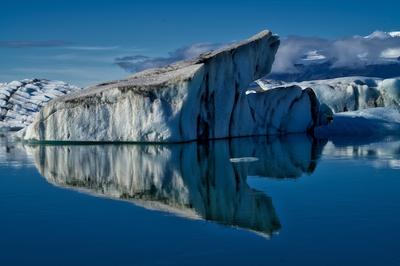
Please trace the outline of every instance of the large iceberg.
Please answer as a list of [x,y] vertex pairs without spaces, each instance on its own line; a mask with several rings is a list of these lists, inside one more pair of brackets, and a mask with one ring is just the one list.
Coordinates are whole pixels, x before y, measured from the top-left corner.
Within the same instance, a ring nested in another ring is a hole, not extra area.
[[155,142],[180,142],[201,139],[208,139],[255,135],[262,135],[306,132],[319,124],[319,104],[312,90],[302,90],[298,85],[277,89],[271,92],[248,90],[249,84],[269,73],[280,39],[269,31],[264,31],[247,40],[204,54],[192,60],[178,62],[163,68],[145,70],[126,79],[103,83],[57,99],[49,103],[40,113],[29,127],[21,133],[22,139],[36,141],[86,141]]
[[70,93],[70,92],[80,90],[80,88],[73,86],[61,81],[52,81],[41,79],[26,79],[19,81],[14,81],[7,83],[0,83],[0,129],[17,130],[24,128],[32,122],[36,113],[51,100],[57,97]]

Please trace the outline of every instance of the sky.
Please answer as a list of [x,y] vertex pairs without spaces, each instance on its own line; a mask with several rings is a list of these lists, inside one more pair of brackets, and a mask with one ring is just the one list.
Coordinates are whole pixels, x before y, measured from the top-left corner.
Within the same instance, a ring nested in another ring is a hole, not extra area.
[[126,1],[116,0],[110,1],[38,0],[32,1],[12,0],[0,0],[0,82],[26,78],[36,78],[59,79],[81,86],[127,76],[128,72],[117,63],[118,59],[129,57],[151,57],[162,58],[182,47],[200,44],[210,44],[210,47],[246,38],[264,29],[269,29],[283,38],[293,35],[329,39],[336,39],[356,35],[367,35],[376,30],[389,31],[400,30],[399,1],[387,0],[373,1],[327,0],[323,1],[309,0],[280,0],[212,1],[208,0],[196,1],[179,1],[175,0],[163,1]]

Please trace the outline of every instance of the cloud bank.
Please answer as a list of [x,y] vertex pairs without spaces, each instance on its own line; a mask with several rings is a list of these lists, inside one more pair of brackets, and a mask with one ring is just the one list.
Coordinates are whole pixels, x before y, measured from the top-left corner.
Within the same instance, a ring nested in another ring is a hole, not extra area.
[[145,55],[139,55],[127,56],[119,57],[115,58],[115,64],[127,71],[131,73],[140,71],[146,69],[165,66],[174,62],[194,58],[202,53],[217,49],[228,44],[212,43],[198,43],[191,45],[182,47],[174,51],[169,52],[168,56],[164,57],[149,57]]
[[50,40],[38,41],[34,41],[30,40],[32,41],[0,41],[0,47],[9,48],[22,48],[41,47],[57,47],[64,46],[69,44],[71,43],[66,41],[60,40]]
[[41,48],[39,47],[48,48],[57,47],[70,50],[91,51],[103,51],[116,50],[120,48],[119,46],[92,46],[76,45],[72,45],[73,43],[68,41],[60,40],[49,40],[39,41],[29,40],[27,41],[0,41],[0,48]]
[[[376,31],[370,35],[364,37],[360,36],[356,36],[331,40],[317,38],[303,37],[298,37],[294,36],[285,38],[281,41],[281,45],[277,53],[275,62],[273,68],[273,73],[295,73],[300,71],[298,65],[317,64],[324,62],[329,62],[331,68],[357,68],[369,65],[388,64],[398,61],[400,54],[400,36],[393,33],[397,32],[388,32]],[[311,58],[314,54],[319,54],[320,58]]]
[[[390,76],[400,76],[400,32],[391,32],[375,31],[371,35],[365,36],[355,36],[330,40],[319,38],[292,36],[281,39],[281,44],[276,56],[272,69],[272,77],[290,81],[318,78],[326,78],[343,76],[348,75],[369,75],[385,77]],[[149,57],[145,55],[139,55],[119,57],[115,59],[115,64],[128,72],[137,72],[145,69],[164,66],[172,63],[176,61],[189,59],[195,57],[204,52],[222,47],[223,44],[201,43],[183,47],[171,52],[165,57]]]

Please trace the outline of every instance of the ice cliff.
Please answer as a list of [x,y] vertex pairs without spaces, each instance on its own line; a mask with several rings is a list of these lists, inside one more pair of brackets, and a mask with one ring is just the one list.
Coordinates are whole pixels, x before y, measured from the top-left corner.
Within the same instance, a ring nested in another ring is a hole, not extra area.
[[36,113],[46,104],[51,100],[57,97],[70,93],[70,92],[79,90],[79,88],[60,81],[52,81],[41,79],[27,79],[19,81],[14,81],[7,83],[0,83],[0,129],[13,130],[17,130],[25,127],[32,122]]
[[316,127],[314,132],[317,137],[326,137],[341,136],[354,137],[376,135],[396,135],[400,134],[400,78],[395,78],[385,79],[365,77],[347,77],[324,80],[318,80],[299,82],[293,82],[289,83],[275,80],[262,80],[256,81],[263,91],[273,90],[277,88],[296,86],[312,89],[315,93],[321,105],[320,110],[325,109],[321,114],[331,114],[332,118],[332,123]]
[[393,105],[400,106],[400,78],[382,79],[378,78],[354,76],[355,77],[349,77],[319,80],[315,80],[299,82],[286,82],[277,80],[263,79],[257,81],[258,85],[265,91],[281,87],[299,86],[304,89],[311,88],[315,93],[320,103],[325,104],[331,108],[334,113],[354,111],[361,109],[391,106]]
[[23,139],[37,141],[110,141],[133,142],[179,142],[200,139],[209,139],[242,136],[279,134],[305,132],[311,129],[319,123],[319,104],[312,90],[303,90],[298,86],[292,86],[269,91],[260,91],[248,90],[249,84],[269,73],[279,44],[279,38],[268,31],[264,31],[247,40],[201,55],[193,60],[183,61],[161,68],[147,70],[136,74],[126,79],[103,83],[57,99],[45,106],[30,126],[20,134]]

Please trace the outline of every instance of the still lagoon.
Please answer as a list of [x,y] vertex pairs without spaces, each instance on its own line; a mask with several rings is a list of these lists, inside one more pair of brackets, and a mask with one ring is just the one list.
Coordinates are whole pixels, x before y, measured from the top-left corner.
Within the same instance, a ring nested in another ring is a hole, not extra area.
[[394,265],[400,265],[400,142],[399,138],[317,140],[305,135],[291,135],[282,137],[259,137],[165,145],[25,145],[11,141],[4,135],[0,142],[0,265]]

